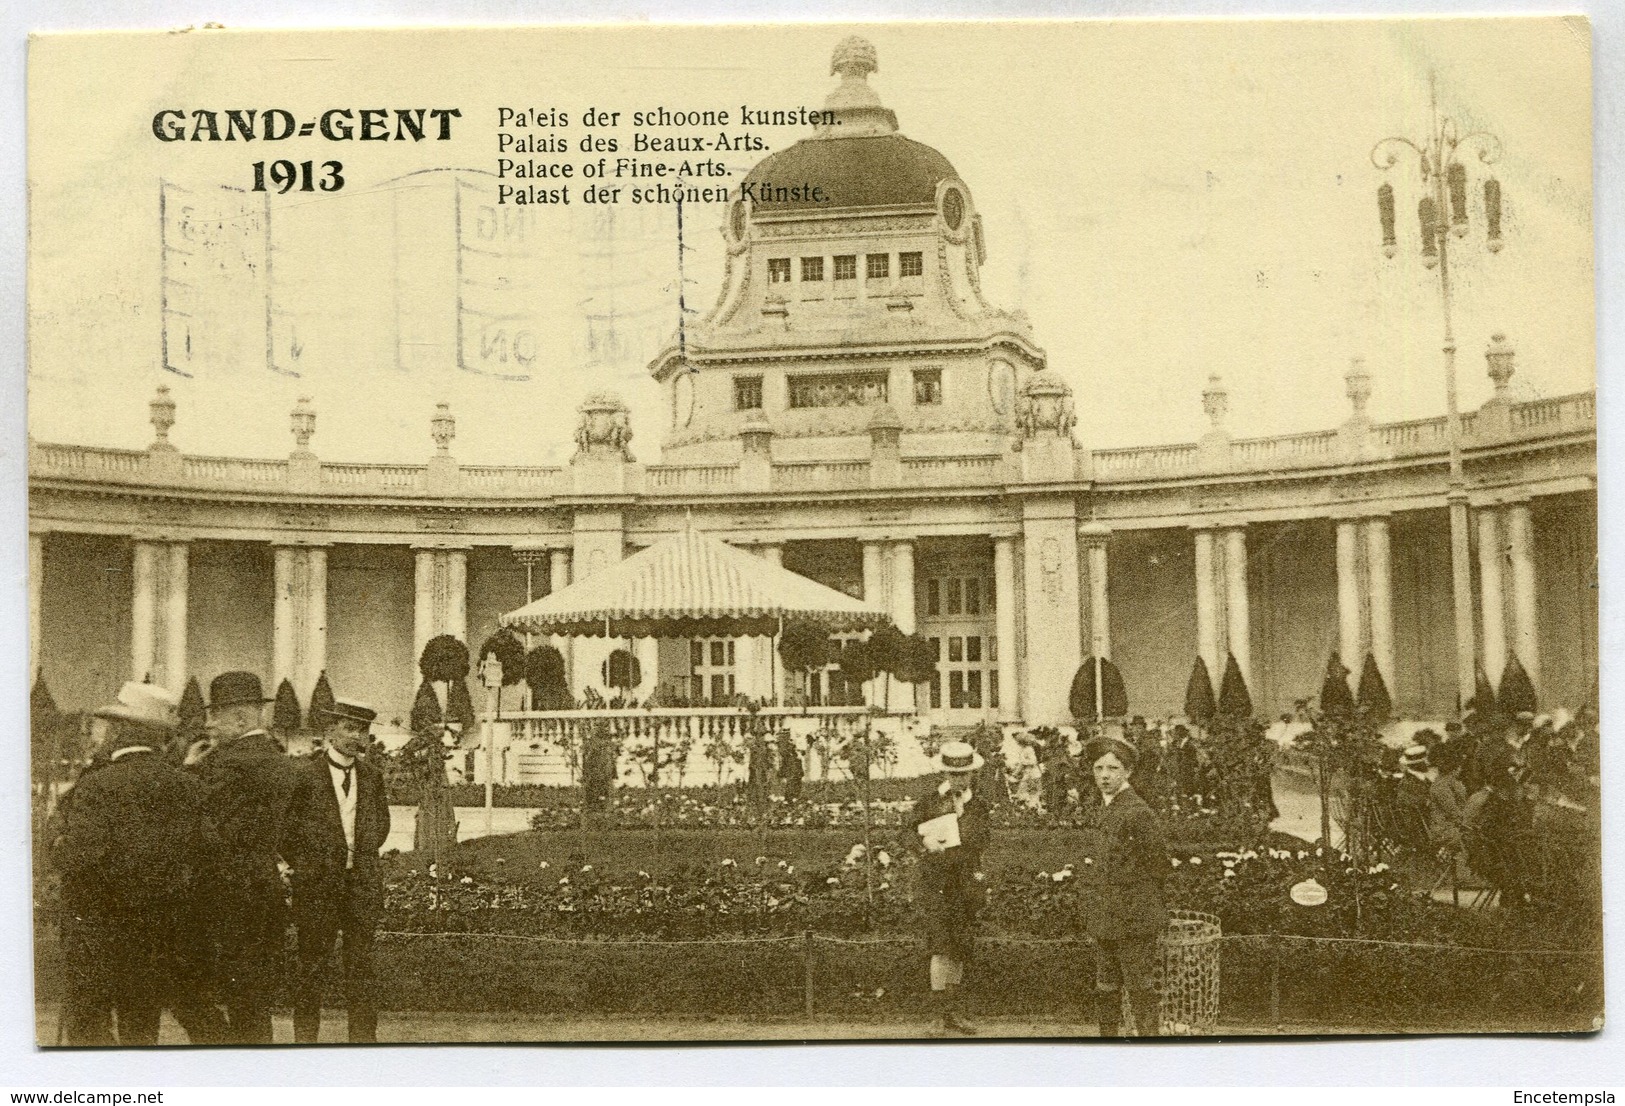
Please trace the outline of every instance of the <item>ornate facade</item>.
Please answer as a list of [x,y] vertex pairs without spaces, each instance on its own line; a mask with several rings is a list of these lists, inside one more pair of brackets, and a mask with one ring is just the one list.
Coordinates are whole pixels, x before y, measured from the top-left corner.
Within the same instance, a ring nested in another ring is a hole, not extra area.
[[[477,646],[502,614],[693,522],[889,610],[900,626],[938,641],[939,676],[914,705],[932,723],[1067,721],[1069,682],[1086,654],[1115,659],[1136,714],[1177,714],[1193,659],[1202,656],[1215,676],[1234,655],[1261,714],[1276,715],[1314,692],[1333,649],[1353,668],[1373,656],[1401,713],[1439,719],[1456,706],[1444,418],[1376,425],[1365,414],[1372,381],[1358,362],[1346,373],[1349,415],[1340,425],[1281,437],[1234,439],[1225,428],[1230,396],[1217,376],[1199,398],[1212,423],[1200,442],[1096,451],[1074,440],[1071,388],[1047,363],[1025,317],[985,303],[978,274],[988,255],[971,190],[940,153],[906,138],[868,84],[874,50],[852,39],[835,52],[834,123],[757,165],[724,220],[728,266],[714,307],[652,362],[668,415],[659,462],[635,460],[632,419],[616,395],[599,392],[582,404],[574,458],[564,467],[475,467],[456,461],[454,415],[442,405],[430,427],[435,450],[422,465],[331,464],[316,455],[316,411],[303,402],[292,412],[290,456],[263,460],[183,455],[167,439],[180,413],[162,390],[152,406],[155,441],[142,452],[30,441],[31,635],[35,661],[64,708],[92,706],[133,676],[175,685],[240,666],[290,680],[305,701],[318,675],[404,719],[410,704],[418,652],[431,635],[450,632]],[[1496,395],[1460,424],[1473,521],[1476,657],[1493,680],[1516,655],[1547,700],[1575,704],[1593,693],[1597,667],[1595,394],[1510,402],[1511,347],[1499,341],[1485,352]],[[644,686],[774,695],[765,642],[642,644]],[[601,679],[602,643],[576,642],[572,662],[577,692]],[[819,182],[829,202],[795,200],[786,183]],[[836,696],[828,676],[807,692]]]

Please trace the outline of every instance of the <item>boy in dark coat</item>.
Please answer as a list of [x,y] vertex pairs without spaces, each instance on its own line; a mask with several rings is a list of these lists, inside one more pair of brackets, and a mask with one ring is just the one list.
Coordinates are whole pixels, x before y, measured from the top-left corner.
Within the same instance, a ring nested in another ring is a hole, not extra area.
[[194,1044],[221,1043],[225,1020],[206,1002],[207,939],[198,929],[199,895],[214,862],[219,843],[205,814],[203,789],[189,776],[165,761],[160,751],[175,732],[177,700],[160,686],[130,683],[121,690],[118,702],[95,713],[107,736],[98,752],[105,766],[83,776],[62,805],[61,833],[52,854],[62,878],[62,935],[66,981],[62,1042],[71,1045],[112,1045],[115,1015],[118,1045],[156,1045],[161,1009],[171,1008]]
[[324,713],[327,747],[300,764],[293,789],[281,852],[291,868],[293,914],[297,929],[298,973],[294,1001],[295,1043],[317,1043],[324,982],[330,957],[340,932],[343,936],[342,948],[348,1035],[350,1043],[376,1043],[377,1014],[373,974],[374,933],[383,905],[383,885],[377,857],[389,834],[390,816],[383,774],[363,757],[370,745],[370,727],[377,713],[365,704],[340,700]]
[[1091,741],[1084,753],[1101,799],[1089,828],[1080,879],[1086,926],[1097,947],[1096,1005],[1101,1037],[1118,1037],[1122,1031],[1121,991],[1127,990],[1139,1036],[1160,1035],[1159,999],[1153,978],[1159,939],[1168,924],[1163,890],[1170,868],[1168,849],[1157,817],[1127,782],[1136,762],[1136,751],[1124,741],[1104,736]]
[[939,1012],[942,1033],[972,1035],[975,1029],[962,1019],[958,993],[963,984],[964,966],[973,958],[976,917],[982,901],[981,857],[991,838],[987,802],[971,790],[985,760],[967,742],[945,742],[934,759],[942,778],[916,802],[904,825],[921,851],[918,878],[917,897],[930,956],[930,984]]

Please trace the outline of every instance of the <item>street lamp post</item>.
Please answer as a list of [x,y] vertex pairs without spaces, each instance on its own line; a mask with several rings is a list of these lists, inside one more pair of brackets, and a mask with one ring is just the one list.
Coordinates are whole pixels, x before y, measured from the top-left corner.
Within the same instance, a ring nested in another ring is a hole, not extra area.
[[[1463,469],[1460,413],[1458,404],[1449,259],[1450,237],[1464,238],[1468,230],[1467,173],[1457,154],[1472,148],[1481,164],[1489,165],[1500,159],[1501,141],[1483,130],[1460,135],[1454,119],[1438,115],[1435,79],[1430,75],[1430,132],[1420,145],[1399,135],[1382,139],[1372,148],[1371,161],[1380,170],[1393,169],[1404,149],[1417,155],[1424,193],[1418,205],[1423,264],[1438,271],[1442,311],[1449,461],[1447,499],[1450,521],[1453,604],[1456,640],[1458,704],[1465,704],[1475,691],[1475,640],[1472,604],[1467,487]],[[1500,183],[1491,175],[1483,183],[1487,249],[1494,254],[1502,248]],[[1392,259],[1396,251],[1394,189],[1386,181],[1377,189],[1384,255]]]

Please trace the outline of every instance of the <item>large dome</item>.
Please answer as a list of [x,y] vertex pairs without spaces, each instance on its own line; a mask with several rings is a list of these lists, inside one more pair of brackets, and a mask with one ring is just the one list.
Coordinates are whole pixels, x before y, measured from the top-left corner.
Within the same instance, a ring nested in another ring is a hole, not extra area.
[[[754,167],[745,179],[744,193],[752,197],[755,212],[935,204],[938,184],[958,174],[941,152],[898,134],[849,138],[808,138],[768,157]],[[807,199],[776,201],[755,186],[789,186],[804,183],[821,187],[826,198],[822,203]]]

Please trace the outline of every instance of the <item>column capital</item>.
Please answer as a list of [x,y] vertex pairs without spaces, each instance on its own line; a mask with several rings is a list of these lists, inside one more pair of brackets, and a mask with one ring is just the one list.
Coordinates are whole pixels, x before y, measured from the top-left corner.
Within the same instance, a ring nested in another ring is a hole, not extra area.
[[1104,544],[1109,538],[1112,532],[1110,526],[1105,523],[1097,521],[1091,521],[1080,524],[1078,529],[1080,538],[1087,544]]
[[471,543],[448,538],[443,540],[420,539],[411,543],[410,548],[416,553],[454,552],[465,553],[469,552],[473,547]]
[[315,537],[307,538],[295,536],[279,536],[272,539],[269,544],[273,550],[285,548],[290,549],[331,549],[335,543],[329,539]]

